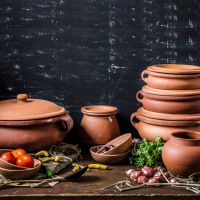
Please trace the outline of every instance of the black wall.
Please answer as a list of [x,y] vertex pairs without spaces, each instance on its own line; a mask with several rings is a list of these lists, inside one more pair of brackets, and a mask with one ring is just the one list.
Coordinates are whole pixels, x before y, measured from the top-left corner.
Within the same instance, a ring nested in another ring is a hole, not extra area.
[[26,92],[32,97],[48,99],[68,108],[71,112],[72,117],[79,123],[81,118],[80,107],[89,104],[108,104],[117,106],[120,110],[119,114],[120,124],[123,132],[132,130],[129,121],[130,114],[135,111],[139,105],[134,96],[144,83],[140,79],[140,73],[149,65],[160,63],[187,63],[200,65],[200,1],[196,0],[75,0],[0,0],[0,99],[14,98],[18,93]]

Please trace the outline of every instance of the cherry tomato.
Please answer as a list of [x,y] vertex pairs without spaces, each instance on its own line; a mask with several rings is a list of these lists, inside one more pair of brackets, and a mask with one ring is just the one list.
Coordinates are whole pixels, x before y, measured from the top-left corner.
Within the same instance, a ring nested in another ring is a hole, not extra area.
[[12,151],[12,152],[16,159],[21,156],[25,155],[28,153],[23,149],[16,149]]
[[22,167],[32,168],[34,165],[34,161],[33,157],[27,154],[23,155],[19,157],[18,158],[16,162],[16,165]]
[[8,162],[12,164],[16,164],[16,159],[12,153],[13,152],[6,152],[2,154],[1,159],[3,159],[3,160]]

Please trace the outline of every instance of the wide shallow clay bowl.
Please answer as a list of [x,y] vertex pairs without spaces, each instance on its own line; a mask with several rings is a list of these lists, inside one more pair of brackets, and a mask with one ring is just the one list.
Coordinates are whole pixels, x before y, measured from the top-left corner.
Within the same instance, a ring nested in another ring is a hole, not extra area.
[[32,168],[30,168],[14,170],[7,169],[0,167],[0,174],[1,174],[7,178],[13,180],[17,180],[26,179],[34,176],[39,170],[41,166],[41,162],[39,160],[35,159],[34,160],[34,167]]
[[176,74],[180,75],[181,74],[199,74],[200,72],[200,66],[191,65],[179,64],[156,64],[158,65],[153,65],[148,67],[147,69],[150,71],[161,73]]
[[104,145],[97,145],[99,146],[94,146],[90,148],[90,153],[93,159],[98,162],[100,163],[107,164],[116,164],[121,162],[128,156],[129,150],[126,152],[122,154],[108,155],[95,153],[99,150],[98,149],[102,147]]
[[156,72],[148,70],[144,70],[141,75],[142,80],[150,87],[152,88],[166,90],[187,90],[200,89],[200,71],[199,74],[173,74]]
[[108,155],[121,154],[127,152],[132,144],[132,137],[131,133],[126,133],[128,134],[124,134],[107,143],[107,144],[102,146],[101,149],[104,149],[102,148],[107,147],[111,145],[115,146],[114,148],[110,150],[103,153],[104,155]]
[[175,114],[193,114],[200,113],[200,90],[164,90],[154,89],[147,86],[144,86],[141,91],[138,92],[136,96],[137,100],[142,103],[143,107],[147,110],[154,112],[162,113]]
[[79,136],[79,140],[81,144],[94,145],[101,144],[103,145],[107,143],[120,135],[120,131],[118,123],[116,116],[118,109],[117,108],[113,106],[101,105],[92,105],[88,106],[85,106],[81,108],[81,112],[83,113],[83,118],[82,118],[80,127],[81,127]]
[[171,120],[170,119],[166,113],[166,117],[165,119],[165,115],[158,115],[161,117],[156,118],[156,116],[147,116],[140,111],[140,108],[137,112],[132,114],[131,117],[131,121],[132,125],[136,128],[140,136],[147,139],[149,141],[153,141],[158,137],[160,137],[165,141],[169,140],[170,136],[173,132],[182,131],[199,131],[200,133],[200,120],[199,116],[196,116],[192,119],[183,119],[184,116],[181,117],[179,114],[179,118]]
[[183,132],[178,132],[172,133],[172,134],[168,142],[165,143],[162,150],[162,158],[164,163],[168,170],[172,172],[173,174],[182,176],[187,177],[192,174],[195,173],[199,173],[200,171],[200,134],[196,132],[182,131]]
[[[17,170],[28,169],[26,167],[22,167],[15,165],[3,160],[3,159],[0,158],[0,165],[1,168],[12,170]],[[13,151],[9,149],[1,149],[0,152],[0,157],[1,157],[2,154],[9,151]]]

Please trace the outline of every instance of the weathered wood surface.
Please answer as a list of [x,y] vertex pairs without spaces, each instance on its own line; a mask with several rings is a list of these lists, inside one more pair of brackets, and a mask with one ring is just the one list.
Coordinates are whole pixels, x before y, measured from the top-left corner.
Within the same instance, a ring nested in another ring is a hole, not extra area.
[[[131,167],[126,165],[118,166],[111,166],[112,170],[93,170],[88,172],[79,179],[75,181],[71,182],[64,182],[58,184],[52,188],[16,188],[4,189],[0,191],[0,199],[29,199],[27,200],[36,199],[70,199],[75,199],[79,200],[84,199],[90,200],[91,199],[102,199],[100,200],[109,199],[131,199],[135,200],[140,199],[158,199],[169,200],[173,199],[196,200],[200,199],[200,195],[195,195],[191,192],[179,189],[159,188],[146,188],[140,189],[124,192],[114,192],[114,190],[109,190],[99,191],[98,189],[114,183],[118,181],[122,180],[126,178],[125,171]],[[92,161],[82,162],[85,163],[90,163],[94,161]]]

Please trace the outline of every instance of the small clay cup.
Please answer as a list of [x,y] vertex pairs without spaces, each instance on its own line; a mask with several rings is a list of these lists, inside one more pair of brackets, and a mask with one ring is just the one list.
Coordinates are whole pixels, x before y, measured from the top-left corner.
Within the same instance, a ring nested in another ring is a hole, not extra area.
[[105,144],[120,135],[120,131],[117,119],[116,120],[116,115],[118,111],[117,107],[112,106],[100,105],[92,105],[90,106],[86,106],[81,108],[81,112],[83,113],[83,116],[80,127],[81,129],[79,136],[79,140],[81,144],[93,145],[98,144]]
[[107,164],[116,164],[122,162],[128,155],[130,151],[128,150],[127,152],[120,154],[118,154],[108,155],[95,153],[99,150],[98,149],[102,147],[102,145],[97,145],[99,146],[94,146],[90,148],[90,153],[93,159],[98,162],[100,163]]
[[124,134],[120,136],[109,142],[101,147],[101,149],[99,149],[99,151],[105,147],[107,147],[111,145],[112,145],[115,147],[103,153],[105,155],[121,154],[127,152],[132,144],[132,137],[131,133],[126,133],[128,134]]
[[187,177],[192,174],[195,173],[199,173],[200,171],[200,133],[198,132],[183,131],[179,132],[176,132],[172,133],[170,138],[168,142],[167,141],[163,147],[162,154],[162,158],[164,163],[168,170],[172,172],[173,174],[178,175],[185,177]]

